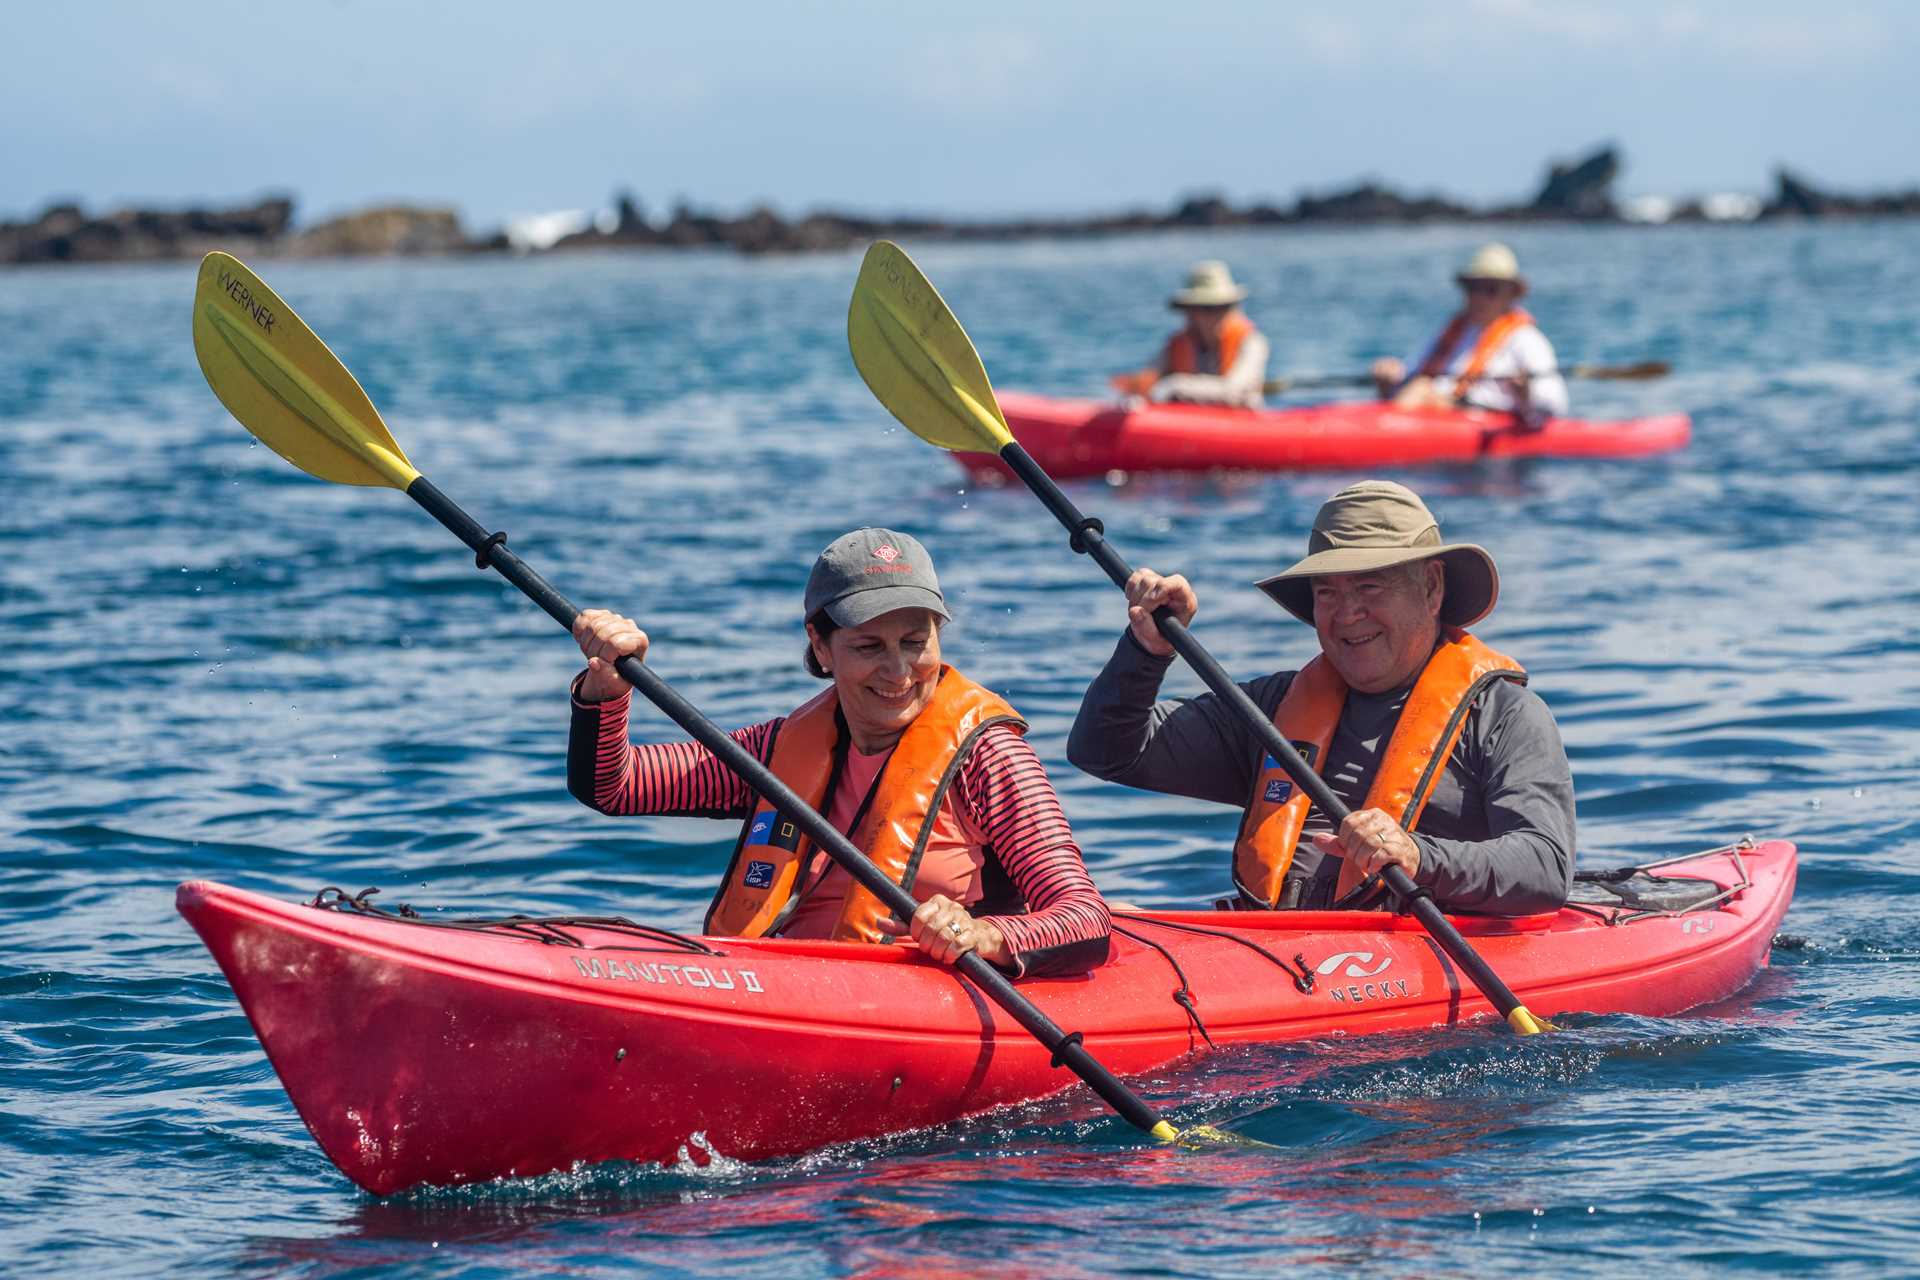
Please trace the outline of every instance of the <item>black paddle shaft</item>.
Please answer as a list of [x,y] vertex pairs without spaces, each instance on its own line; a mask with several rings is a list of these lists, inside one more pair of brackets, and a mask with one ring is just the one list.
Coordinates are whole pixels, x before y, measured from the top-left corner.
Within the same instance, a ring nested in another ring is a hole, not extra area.
[[[637,658],[626,656],[615,665],[620,675],[762,796],[774,804],[858,882],[903,921],[910,920],[919,904],[767,767]],[[1085,1049],[1079,1033],[1067,1034],[1015,988],[1005,974],[971,950],[960,957],[956,967],[1050,1051],[1055,1064],[1068,1066],[1123,1118],[1149,1133],[1165,1121]],[[505,534],[490,533],[422,475],[405,492],[474,551],[478,567],[494,569],[570,632],[580,610],[505,546]]]
[[[1351,810],[1309,766],[1271,720],[1164,604],[1152,614],[1160,633],[1201,678],[1205,686],[1255,728],[1262,745],[1337,829]],[[1105,538],[1101,522],[1084,516],[1046,472],[1016,441],[1002,447],[999,456],[1070,532],[1073,550],[1091,557],[1117,586],[1124,588],[1134,571]],[[1471,947],[1435,903],[1398,865],[1389,864],[1382,872],[1383,881],[1505,1017],[1521,1002]]]

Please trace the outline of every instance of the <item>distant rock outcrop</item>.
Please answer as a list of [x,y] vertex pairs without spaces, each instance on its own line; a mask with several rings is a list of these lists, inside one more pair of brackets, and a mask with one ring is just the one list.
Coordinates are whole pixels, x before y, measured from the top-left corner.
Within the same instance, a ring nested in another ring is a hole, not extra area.
[[394,205],[371,208],[324,221],[296,235],[287,247],[290,254],[304,257],[341,256],[390,256],[459,253],[471,247],[455,209]]
[[1764,219],[1788,217],[1809,218],[1879,216],[1920,217],[1920,189],[1862,195],[1847,195],[1821,190],[1783,167],[1776,171],[1776,190],[1773,198],[1764,205],[1759,216]]
[[1817,217],[1835,211],[1836,201],[1782,167],[1776,171],[1776,195],[1763,208],[1762,217],[1800,216],[1805,217]]
[[168,211],[128,209],[91,217],[74,204],[52,205],[31,222],[0,225],[0,264],[71,263],[191,260],[217,248],[245,256],[352,256],[457,253],[506,247],[502,237],[470,242],[453,209],[386,206],[331,219],[299,232],[293,229],[294,201],[278,195],[246,206]]
[[1526,211],[1535,217],[1586,220],[1617,220],[1620,215],[1610,189],[1621,168],[1617,148],[1608,145],[1574,164],[1552,163],[1545,183]]
[[283,196],[233,208],[168,211],[126,209],[95,217],[86,215],[76,203],[51,205],[30,223],[0,224],[0,264],[69,263],[161,260],[198,257],[215,247],[247,252],[280,241],[292,222],[293,201]]
[[1477,211],[1438,196],[1408,197],[1369,180],[1346,190],[1319,197],[1301,195],[1289,220],[1308,222],[1364,223],[1398,222],[1407,223],[1472,219]]
[[1192,192],[1160,211],[1139,208],[1092,216],[962,221],[923,217],[876,217],[823,209],[789,221],[765,205],[733,218],[678,202],[664,223],[651,222],[631,191],[617,192],[610,217],[576,210],[541,217],[542,234],[529,237],[521,225],[471,240],[453,208],[387,204],[294,229],[292,199],[277,196],[234,208],[163,211],[127,209],[94,218],[70,202],[51,205],[30,223],[0,224],[0,265],[184,259],[218,248],[251,255],[358,256],[611,248],[720,249],[752,255],[844,250],[884,237],[976,242],[1278,226],[1405,224],[1445,221],[1638,223],[1747,221],[1755,217],[1920,216],[1920,190],[1869,195],[1835,195],[1782,168],[1776,175],[1776,193],[1763,207],[1752,195],[1729,193],[1686,199],[1640,195],[1623,212],[1612,192],[1623,163],[1619,148],[1608,144],[1571,163],[1553,162],[1532,202],[1491,208],[1466,205],[1440,195],[1408,196],[1373,179],[1320,195],[1303,194],[1290,206],[1259,202],[1239,207],[1219,191]]

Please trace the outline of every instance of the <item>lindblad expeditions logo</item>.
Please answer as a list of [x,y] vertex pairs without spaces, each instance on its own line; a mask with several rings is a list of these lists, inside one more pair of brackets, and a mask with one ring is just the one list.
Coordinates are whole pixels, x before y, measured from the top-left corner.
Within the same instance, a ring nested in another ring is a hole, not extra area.
[[891,544],[883,543],[872,551],[872,557],[882,562],[880,565],[868,565],[864,572],[868,574],[891,573],[912,573],[912,566],[908,563],[898,561],[902,553]]

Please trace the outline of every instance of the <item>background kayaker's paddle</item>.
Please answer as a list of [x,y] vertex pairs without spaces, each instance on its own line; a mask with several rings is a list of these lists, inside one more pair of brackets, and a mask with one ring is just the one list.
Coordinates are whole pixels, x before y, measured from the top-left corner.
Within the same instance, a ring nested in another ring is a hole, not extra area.
[[[199,273],[192,323],[195,352],[212,390],[240,423],[296,467],[323,480],[356,485],[379,485],[402,490],[473,550],[478,567],[494,569],[570,631],[579,610],[505,546],[506,534],[488,532],[414,468],[351,373],[285,303],[236,259],[217,251],[205,257]],[[642,662],[628,656],[615,665],[622,677],[751,786],[787,814],[823,849],[902,920],[911,919],[918,903],[748,751],[688,702]],[[1126,1120],[1163,1141],[1195,1144],[1214,1140],[1254,1146],[1257,1142],[1205,1125],[1179,1131],[1086,1051],[1079,1033],[1067,1034],[1015,988],[1006,976],[976,953],[967,952],[956,967],[1050,1051],[1055,1065],[1067,1065]]]
[[[1581,363],[1558,370],[1564,377],[1590,380],[1613,381],[1654,380],[1671,373],[1671,363],[1663,361],[1643,361],[1620,365]],[[1263,383],[1263,394],[1276,395],[1295,390],[1334,388],[1372,388],[1376,382],[1370,373],[1357,374],[1317,375],[1272,379]],[[1478,380],[1496,381],[1501,379],[1493,375],[1481,375]]]
[[[1104,537],[1101,522],[1085,517],[1009,432],[976,349],[933,286],[897,245],[881,240],[868,249],[849,308],[849,342],[856,366],[879,401],[916,435],[948,451],[996,453],[1070,531],[1073,551],[1092,556],[1116,585],[1124,587],[1133,570]],[[1159,630],[1214,694],[1236,710],[1255,731],[1266,749],[1338,829],[1350,811],[1260,709],[1166,606],[1152,614]],[[1552,1025],[1534,1017],[1466,941],[1429,896],[1397,865],[1388,865],[1381,878],[1518,1033],[1532,1035]]]

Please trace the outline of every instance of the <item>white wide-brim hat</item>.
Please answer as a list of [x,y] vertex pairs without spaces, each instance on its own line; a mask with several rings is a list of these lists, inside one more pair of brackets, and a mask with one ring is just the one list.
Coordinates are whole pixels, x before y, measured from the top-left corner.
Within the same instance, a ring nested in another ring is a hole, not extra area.
[[1171,308],[1230,306],[1244,300],[1249,292],[1234,281],[1226,264],[1214,259],[1194,264],[1190,271],[1186,287],[1171,296],[1169,303]]
[[1503,243],[1494,242],[1480,247],[1456,275],[1456,280],[1463,284],[1469,281],[1483,280],[1517,284],[1524,288],[1526,282],[1520,273],[1517,257],[1511,249]]

